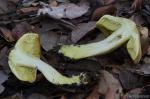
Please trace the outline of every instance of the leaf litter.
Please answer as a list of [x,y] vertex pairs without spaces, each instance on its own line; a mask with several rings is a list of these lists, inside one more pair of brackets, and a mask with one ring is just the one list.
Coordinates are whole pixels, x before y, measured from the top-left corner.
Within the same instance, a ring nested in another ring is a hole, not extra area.
[[[1,0],[0,9],[0,77],[0,99],[31,99],[35,98],[40,99],[104,99],[128,99],[128,97],[132,97],[137,96],[141,97],[145,95],[146,97],[150,97],[149,94],[150,86],[149,88],[150,80],[149,81],[150,73],[150,56],[149,35],[150,17],[149,19],[150,11],[150,4],[149,0],[82,0]],[[111,53],[107,55],[97,56],[79,60],[71,60],[59,54],[58,53],[59,46],[66,44],[83,44],[91,42],[96,42],[104,39],[105,36],[96,27],[95,21],[99,20],[102,16],[107,14],[110,15],[118,16],[133,20],[136,23],[141,34],[142,53],[142,57],[141,61],[137,64],[132,64],[126,50],[122,48],[118,49]],[[18,39],[28,32],[36,32],[40,37],[41,52],[42,60],[50,64],[62,74],[71,76],[79,73],[84,72],[89,76],[90,82],[88,85],[74,86],[76,85],[66,86],[59,86],[51,84],[46,80],[39,71],[36,82],[32,84],[25,82],[19,81],[11,72],[9,68],[8,61],[8,56],[9,52],[14,46]]]

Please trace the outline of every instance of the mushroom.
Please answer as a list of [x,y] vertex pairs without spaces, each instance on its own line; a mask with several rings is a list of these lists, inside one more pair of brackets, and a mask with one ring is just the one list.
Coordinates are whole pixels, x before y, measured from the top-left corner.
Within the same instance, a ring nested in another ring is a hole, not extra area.
[[85,75],[82,72],[81,74],[76,76],[68,77],[62,75],[51,66],[40,59],[40,52],[41,54],[40,48],[39,35],[34,33],[26,33],[28,34],[24,34],[17,42],[14,48],[10,51],[9,56],[9,60],[8,62],[10,67],[12,71],[18,79],[22,80],[23,81],[27,81],[31,83],[35,81],[36,77],[36,73],[38,69],[44,75],[46,79],[52,83],[57,85],[68,84],[85,84],[87,83]]
[[135,23],[132,21],[128,19],[119,17],[115,17],[110,15],[104,15],[96,24],[98,29],[100,29],[104,34],[108,36],[107,38],[101,41],[94,43],[79,45],[64,45],[60,48],[59,53],[63,54],[63,55],[72,59],[80,59],[93,56],[106,54],[111,52],[113,51],[125,43],[126,43],[127,50],[134,63],[138,63],[140,61],[141,57],[141,47],[140,38],[140,34]]

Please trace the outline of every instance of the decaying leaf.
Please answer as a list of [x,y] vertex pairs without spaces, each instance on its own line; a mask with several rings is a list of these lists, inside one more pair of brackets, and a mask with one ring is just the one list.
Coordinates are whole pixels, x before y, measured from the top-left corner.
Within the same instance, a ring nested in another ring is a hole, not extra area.
[[47,51],[51,50],[52,48],[53,50],[53,47],[57,46],[58,38],[59,37],[57,33],[56,32],[48,31],[50,32],[46,32],[40,33],[40,38],[41,46]]
[[123,88],[129,90],[135,88],[136,88],[141,85],[142,85],[141,79],[140,81],[139,79],[140,79],[138,75],[135,74],[128,70],[122,69],[121,71],[120,69],[119,78]]
[[141,16],[143,15],[135,14],[133,16],[132,15],[130,19],[134,21],[138,26],[143,26],[145,22],[145,19]]
[[12,32],[13,36],[15,39],[16,40],[17,40],[24,34],[28,32],[31,32],[32,29],[31,28],[30,24],[29,24],[26,22],[23,22],[16,24],[17,25],[13,28]]
[[139,30],[141,34],[141,42],[142,54],[143,56],[147,53],[149,45],[149,39],[148,28],[146,27],[139,27]]
[[9,50],[7,46],[6,46],[2,48],[0,52],[0,66],[2,66],[2,67],[6,73],[10,73],[10,71],[8,63],[8,50]]
[[133,5],[132,3],[132,8],[135,10],[141,9],[142,5],[142,1],[144,0],[134,0]]
[[0,30],[2,34],[1,36],[4,37],[5,40],[9,42],[11,42],[15,41],[15,40],[12,35],[12,32],[8,29],[4,27],[0,27]]
[[106,95],[108,91],[109,93],[110,89],[112,92],[113,90],[113,92],[115,96],[114,95],[115,98],[113,99],[120,99],[120,97],[122,93],[122,88],[120,83],[117,79],[113,77],[113,75],[108,72],[103,70],[104,71],[101,71],[102,76],[100,77],[99,86],[99,93],[100,93],[104,95]]
[[98,91],[98,86],[95,86],[92,92],[91,93],[86,99],[99,99],[100,95]]
[[128,98],[133,99],[137,98],[142,91],[142,88],[137,88],[135,89],[134,89],[125,94],[122,99],[130,99]]
[[135,70],[135,72],[141,75],[149,76],[150,74],[150,63],[146,63],[141,65],[139,64],[138,66],[139,68]]
[[77,18],[85,14],[85,12],[86,14],[89,8],[89,4],[86,2],[83,3],[79,3],[78,5],[71,3],[62,4],[56,7],[53,7],[49,8],[45,7],[41,9],[39,9],[38,14],[39,15],[43,14],[47,14],[51,17],[55,19],[67,18],[72,19]]
[[103,0],[104,4],[104,5],[108,5],[116,2],[116,0]]
[[25,13],[34,12],[38,10],[38,8],[36,7],[29,7],[27,8],[23,8],[18,10],[18,12]]
[[71,39],[75,44],[77,42],[88,33],[96,28],[96,22],[92,21],[91,21],[87,23],[82,23],[77,26],[78,27],[74,29],[71,34]]
[[1,70],[0,69],[0,95],[4,90],[5,89],[1,84],[3,83],[8,79],[8,75]]
[[100,7],[95,10],[92,15],[92,20],[99,20],[103,15],[107,14],[114,15],[117,9],[115,5],[107,5],[109,6]]
[[27,99],[47,99],[49,98],[45,96],[40,94],[35,93],[31,94],[28,98],[27,96]]

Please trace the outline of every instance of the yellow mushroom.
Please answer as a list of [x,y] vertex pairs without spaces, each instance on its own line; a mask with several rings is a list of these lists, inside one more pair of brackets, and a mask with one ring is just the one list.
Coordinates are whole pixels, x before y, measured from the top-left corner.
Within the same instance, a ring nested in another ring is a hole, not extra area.
[[128,19],[119,17],[115,17],[110,15],[104,15],[97,23],[97,28],[99,28],[102,32],[108,36],[107,38],[101,41],[94,43],[87,44],[81,45],[64,45],[60,48],[59,53],[62,53],[63,55],[72,59],[80,59],[93,56],[106,54],[111,52],[113,51],[125,43],[127,43],[127,48],[128,52],[134,63],[138,63],[140,61],[141,57],[141,47],[140,38],[140,34],[135,23],[132,21]]
[[10,67],[12,71],[18,79],[22,80],[23,81],[34,82],[36,78],[36,71],[39,70],[44,75],[46,79],[52,83],[57,85],[68,84],[85,84],[87,83],[85,75],[81,73],[81,74],[76,76],[68,77],[62,75],[51,66],[48,64],[44,62],[40,59],[40,55],[41,51],[40,50],[39,35],[34,33],[26,33],[28,34],[24,34],[17,42],[14,48],[14,49],[11,50],[9,54],[9,60],[8,62]]

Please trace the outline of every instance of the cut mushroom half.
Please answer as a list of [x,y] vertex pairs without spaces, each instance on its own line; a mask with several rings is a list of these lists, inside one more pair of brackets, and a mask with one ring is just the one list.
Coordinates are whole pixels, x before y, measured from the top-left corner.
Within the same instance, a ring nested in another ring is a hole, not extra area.
[[69,85],[74,84],[87,84],[86,75],[85,76],[82,72],[80,75],[69,77],[67,77],[61,74],[51,66],[40,59],[40,52],[41,54],[40,48],[39,35],[34,33],[26,33],[28,34],[24,34],[17,42],[14,48],[14,49],[11,50],[9,54],[9,60],[8,62],[11,69],[14,74],[19,80],[31,82],[31,83],[35,81],[36,77],[36,71],[39,70],[45,77],[48,81],[54,84],[58,85],[69,84]]
[[99,55],[103,55],[111,52],[118,48],[122,45],[126,43],[127,44],[126,47],[129,54],[135,64],[139,62],[141,58],[141,49],[140,34],[135,23],[132,21],[128,19],[119,17],[115,17],[110,15],[104,15],[97,23],[97,28],[101,30],[102,32],[108,36],[107,38],[101,41],[94,43],[87,44],[81,45],[64,45],[60,48],[59,53],[63,54],[63,55],[72,59],[80,59],[93,56]]

